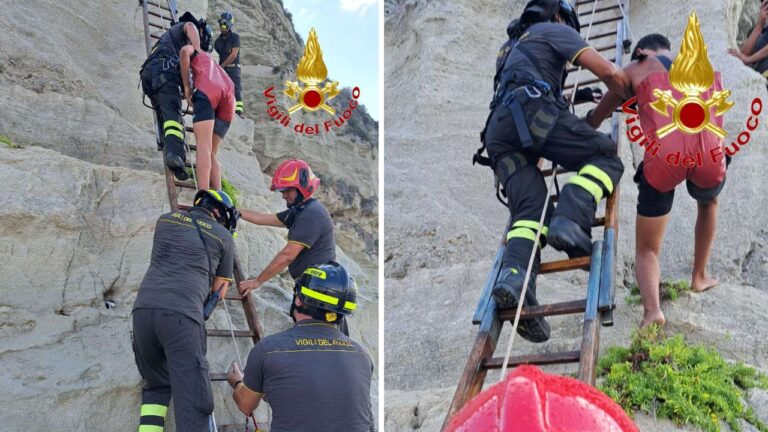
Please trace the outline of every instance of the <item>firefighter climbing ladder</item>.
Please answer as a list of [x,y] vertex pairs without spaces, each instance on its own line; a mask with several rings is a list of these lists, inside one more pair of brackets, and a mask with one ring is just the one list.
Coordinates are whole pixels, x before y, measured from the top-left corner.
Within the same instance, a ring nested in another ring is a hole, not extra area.
[[[618,214],[619,185],[606,199],[604,217],[595,218],[593,227],[604,227],[603,240],[594,241],[592,256],[541,263],[540,274],[579,270],[589,270],[587,294],[585,299],[522,308],[520,319],[584,313],[583,335],[580,350],[512,356],[506,359],[509,366],[524,364],[546,365],[572,363],[579,363],[578,379],[594,386],[596,378],[596,368],[599,345],[599,322],[604,326],[613,326],[615,261],[618,230]],[[515,320],[516,309],[498,309],[490,294],[500,272],[504,245],[497,250],[492,267],[485,282],[477,308],[473,317],[473,324],[479,325],[479,330],[443,425],[443,429],[447,426],[452,416],[481,391],[488,371],[492,369],[501,369],[505,364],[505,357],[493,357],[504,322]],[[622,63],[622,53],[629,52],[631,41],[628,19],[629,0],[577,0],[576,9],[581,21],[588,16],[590,25],[582,25],[582,32],[587,32],[587,39],[595,49],[620,67]],[[570,78],[563,90],[574,92],[579,85],[595,85],[601,81],[593,76],[580,80],[579,74],[583,72],[575,67],[568,70]],[[611,132],[614,143],[619,141],[619,114],[614,112]],[[567,170],[556,167],[543,171],[544,176],[567,174]],[[559,197],[555,194],[549,197],[554,203]],[[599,42],[614,37],[613,43]]]
[[[254,344],[262,338],[263,334],[256,310],[253,298],[249,295],[244,299],[238,295],[237,285],[245,278],[239,258],[235,257],[234,270],[235,286],[229,288],[227,296],[221,301],[239,301],[243,308],[248,330],[233,330],[231,320],[227,308],[227,317],[230,329],[207,329],[207,337],[232,337],[237,350],[236,338],[251,338]],[[147,56],[156,41],[177,21],[176,0],[139,0],[143,10],[144,35]],[[192,205],[178,204],[178,198],[182,191],[187,190],[193,194],[197,191],[196,180],[182,182],[175,179],[173,173],[165,166],[166,183],[169,203],[172,210],[188,210]],[[243,429],[243,424],[217,426],[219,432],[239,431]],[[212,381],[226,381],[226,372],[209,374]],[[162,142],[156,113],[153,118],[157,143]],[[196,150],[196,146],[188,144],[185,137],[188,159],[190,152]],[[186,133],[192,133],[192,127],[185,126]],[[193,113],[188,108],[183,114],[187,116]],[[194,165],[187,162],[187,167],[192,169],[194,174]],[[238,350],[238,360],[242,365],[242,359]]]

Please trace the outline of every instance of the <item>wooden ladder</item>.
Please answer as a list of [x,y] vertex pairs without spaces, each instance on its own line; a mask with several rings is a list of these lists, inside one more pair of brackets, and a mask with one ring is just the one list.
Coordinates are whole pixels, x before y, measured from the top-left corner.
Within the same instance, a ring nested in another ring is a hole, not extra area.
[[[234,268],[235,286],[230,287],[227,296],[221,301],[236,301],[241,303],[249,330],[207,329],[207,337],[226,337],[251,338],[255,345],[264,335],[257,314],[254,300],[250,294],[243,299],[238,293],[237,287],[241,281],[246,279],[239,260],[236,254],[234,262]],[[176,0],[140,0],[143,10],[144,32],[147,57],[153,45],[177,20]],[[195,182],[176,180],[172,172],[164,163],[164,167],[168,199],[172,211],[181,210],[189,210],[192,205],[178,204],[178,197],[185,189],[189,195],[198,192]],[[243,430],[243,424],[219,425],[219,431],[238,431]],[[153,112],[156,139],[159,144],[162,138],[157,113]],[[210,373],[211,381],[225,381],[227,372]],[[190,153],[196,150],[196,146],[188,143],[187,147]],[[189,108],[182,113],[188,117],[194,113]],[[192,127],[184,125],[188,135],[193,132]],[[194,170],[194,164],[187,162],[186,167]],[[191,160],[189,153],[187,157]]]
[[[592,256],[541,263],[539,274],[543,274],[577,270],[589,270],[586,298],[523,308],[520,319],[584,313],[583,334],[580,350],[511,356],[508,363],[511,367],[523,364],[547,365],[573,363],[579,363],[578,379],[591,385],[595,383],[600,331],[599,321],[603,326],[613,326],[615,262],[617,250],[619,185],[616,185],[612,194],[607,197],[604,217],[596,218],[592,227],[604,227],[603,240],[594,241]],[[505,246],[501,245],[497,251],[473,318],[473,324],[480,326],[478,332],[443,425],[444,430],[453,415],[482,390],[488,370],[502,368],[505,357],[493,357],[504,322],[514,322],[516,309],[499,309],[490,294],[500,273]],[[590,17],[594,5],[595,13],[590,40],[591,44],[620,67],[622,63],[622,54],[628,52],[631,41],[628,30],[621,16],[618,0],[581,0],[576,3],[579,17]],[[619,138],[619,113],[614,113],[612,121],[612,137],[615,143]],[[591,41],[613,36],[615,41],[613,45],[599,46]],[[558,167],[555,173],[552,169],[542,171],[544,176],[561,175],[570,171]],[[575,73],[571,73],[563,90],[573,90]],[[578,85],[591,85],[596,78],[583,79],[587,71],[583,71]],[[629,0],[622,0],[623,11],[628,14]],[[584,23],[581,30],[583,35],[587,31],[588,23]],[[550,196],[552,202],[557,202],[557,193]],[[607,25],[613,27],[612,32],[601,28]],[[600,17],[611,12],[619,16]],[[511,218],[507,225],[507,231],[511,224]]]

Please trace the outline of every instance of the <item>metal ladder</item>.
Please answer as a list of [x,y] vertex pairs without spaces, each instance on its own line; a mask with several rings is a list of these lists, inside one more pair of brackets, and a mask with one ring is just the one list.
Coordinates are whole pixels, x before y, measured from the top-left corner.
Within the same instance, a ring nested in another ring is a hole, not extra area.
[[[606,198],[605,216],[594,219],[593,227],[604,227],[603,240],[594,241],[592,256],[541,263],[539,274],[543,274],[579,270],[588,270],[589,274],[586,298],[575,300],[522,308],[520,319],[584,313],[583,335],[580,350],[511,356],[508,362],[509,367],[524,364],[545,365],[579,363],[578,379],[591,385],[595,383],[600,331],[599,321],[603,326],[613,326],[615,262],[617,250],[619,185],[615,186],[613,193]],[[473,324],[479,325],[479,330],[457,387],[442,428],[445,429],[453,415],[482,390],[488,370],[502,368],[505,356],[493,358],[504,322],[515,320],[516,309],[499,309],[490,295],[500,272],[505,246],[501,245],[497,251],[473,318]],[[603,55],[610,57],[608,52],[613,51],[612,62],[622,67],[622,54],[630,51],[631,39],[627,23],[629,0],[581,0],[576,3],[577,12],[580,17],[598,15],[618,15],[592,19],[590,44]],[[573,90],[579,85],[588,85],[600,82],[596,77],[579,80],[577,85],[573,72],[578,68],[571,68],[569,78],[563,90]],[[619,113],[614,113],[612,120],[612,139],[617,143],[619,138]],[[570,172],[563,168],[557,168],[555,173],[552,169],[542,171],[544,176],[561,175]],[[606,39],[613,36],[615,41],[611,44],[598,45],[591,42],[596,39]],[[549,197],[555,203],[558,198],[556,193]],[[588,30],[587,25],[582,25],[582,34]],[[512,224],[509,220],[506,229]],[[613,30],[606,30],[609,25]]]
[[[221,301],[237,301],[241,303],[249,330],[207,329],[207,337],[226,337],[251,338],[255,345],[264,335],[257,314],[253,297],[249,294],[244,300],[238,293],[237,284],[246,279],[237,255],[234,261],[234,268],[235,286],[230,286],[227,296]],[[153,45],[173,24],[177,23],[177,9],[175,0],[139,0],[143,10],[144,33],[147,57]],[[178,196],[183,193],[197,193],[197,187],[196,182],[176,180],[171,170],[166,167],[164,162],[164,167],[169,204],[172,211],[181,210],[189,210],[192,205],[178,204]],[[238,431],[243,430],[243,424],[219,425],[217,431]],[[162,138],[160,132],[157,114],[153,112],[153,118],[156,139],[159,144]],[[210,373],[211,381],[226,381],[227,372]],[[196,150],[196,145],[186,143],[185,139],[189,157],[191,152]],[[184,116],[190,116],[194,112],[188,108],[183,112]],[[186,133],[192,133],[192,127],[184,125]],[[195,165],[189,162],[185,165],[194,171]]]

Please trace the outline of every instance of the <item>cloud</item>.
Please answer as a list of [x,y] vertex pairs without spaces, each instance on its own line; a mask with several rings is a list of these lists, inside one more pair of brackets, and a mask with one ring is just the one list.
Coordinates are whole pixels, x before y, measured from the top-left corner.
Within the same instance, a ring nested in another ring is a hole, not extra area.
[[378,0],[340,0],[340,8],[345,11],[353,12],[358,12],[362,15],[364,15],[369,7],[376,5],[378,2]]

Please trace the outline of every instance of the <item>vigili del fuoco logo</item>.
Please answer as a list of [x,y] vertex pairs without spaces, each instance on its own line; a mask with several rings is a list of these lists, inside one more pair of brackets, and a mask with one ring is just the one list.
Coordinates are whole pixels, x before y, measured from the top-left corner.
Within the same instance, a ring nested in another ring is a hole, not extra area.
[[[647,135],[640,125],[638,109],[631,107],[638,100],[635,96],[623,103],[622,110],[628,116],[625,121],[627,126],[626,134],[630,141],[644,147],[645,151],[653,156],[657,155],[665,138],[675,131],[690,135],[705,133],[710,133],[721,139],[725,138],[726,132],[721,126],[723,122],[722,116],[735,105],[726,99],[731,95],[731,90],[721,90],[720,75],[716,74],[708,57],[707,50],[696,14],[692,11],[684,34],[679,55],[675,59],[669,71],[669,85],[682,97],[676,98],[671,88],[663,89],[657,88],[653,90],[654,99],[649,106],[661,116],[669,118],[671,109],[671,117],[670,122],[652,132],[657,138]],[[759,123],[758,117],[762,110],[762,99],[754,98],[750,107],[751,115],[746,122],[747,131],[742,131],[734,142],[724,148],[726,154],[732,157],[750,141],[750,132],[754,131]],[[702,165],[704,155],[686,156],[681,158],[679,152],[667,155],[666,162],[671,165],[680,165],[691,168]],[[708,156],[714,164],[724,157],[722,146],[710,149]],[[710,97],[705,99],[700,96],[712,90]]]
[[[278,107],[274,87],[270,87],[264,91],[268,115],[286,128],[292,128],[297,133],[309,135],[316,135],[329,132],[335,128],[341,128],[351,117],[358,104],[360,93],[359,87],[354,87],[351,92],[351,98],[347,107],[343,112],[338,113],[327,102],[333,99],[340,93],[338,81],[327,81],[328,72],[322,56],[322,51],[319,44],[316,31],[312,28],[306,43],[304,53],[298,64],[296,74],[299,81],[286,81],[283,92],[290,100],[292,104],[287,109],[287,113],[282,111]],[[298,123],[292,125],[291,116],[301,110],[321,117],[316,122]]]

